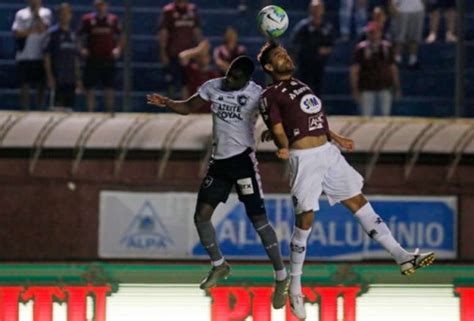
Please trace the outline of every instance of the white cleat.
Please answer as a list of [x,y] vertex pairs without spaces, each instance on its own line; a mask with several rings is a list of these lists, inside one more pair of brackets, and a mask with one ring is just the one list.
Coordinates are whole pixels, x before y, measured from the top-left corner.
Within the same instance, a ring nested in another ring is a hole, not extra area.
[[296,317],[301,320],[305,320],[306,318],[306,314],[304,304],[304,296],[300,294],[297,295],[289,294],[291,310]]
[[400,264],[400,269],[402,274],[407,276],[413,274],[416,270],[416,269],[428,266],[432,264],[435,259],[435,252],[420,253],[419,249],[417,248],[413,254],[412,252],[413,258],[408,261],[404,262]]

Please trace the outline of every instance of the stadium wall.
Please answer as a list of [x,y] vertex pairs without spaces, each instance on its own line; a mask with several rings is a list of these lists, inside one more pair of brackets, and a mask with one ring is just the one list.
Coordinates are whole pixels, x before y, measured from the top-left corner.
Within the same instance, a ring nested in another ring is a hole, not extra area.
[[[179,191],[193,192],[197,190],[201,179],[198,174],[201,165],[198,158],[178,157],[170,159],[163,177],[157,179],[157,170],[159,163],[154,159],[131,159],[124,163],[119,177],[114,175],[114,161],[109,159],[84,159],[75,177],[71,177],[71,159],[41,159],[36,166],[33,176],[28,171],[30,161],[23,158],[1,158],[0,163],[0,206],[1,210],[0,223],[2,227],[0,231],[0,257],[4,260],[65,260],[69,259],[92,260],[98,259],[98,217],[100,192],[104,190],[160,192]],[[474,228],[474,218],[471,214],[474,209],[474,178],[468,165],[459,167],[455,181],[448,183],[440,173],[447,168],[443,165],[417,165],[408,181],[403,180],[403,165],[389,164],[378,164],[366,186],[365,193],[372,194],[423,196],[450,195],[458,196],[458,259],[465,262],[474,260],[471,232]],[[270,154],[260,154],[264,190],[268,193],[288,193],[288,183],[282,174],[286,169],[282,163],[274,160]],[[353,159],[359,170],[364,171],[364,166]],[[188,213],[191,220],[192,213]]]

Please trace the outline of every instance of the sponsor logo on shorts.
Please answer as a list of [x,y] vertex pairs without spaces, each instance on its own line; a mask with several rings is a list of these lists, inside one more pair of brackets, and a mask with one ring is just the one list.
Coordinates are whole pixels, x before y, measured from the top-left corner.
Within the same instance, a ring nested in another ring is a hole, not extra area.
[[254,194],[253,184],[252,183],[252,179],[250,178],[245,178],[237,180],[237,183],[239,187],[239,189],[242,195],[250,195]]
[[300,107],[302,111],[308,114],[315,114],[320,112],[322,107],[321,100],[313,94],[308,94],[304,96],[303,96],[300,101]]
[[211,186],[213,182],[213,178],[210,176],[206,176],[203,181],[202,186],[203,188],[207,188]]

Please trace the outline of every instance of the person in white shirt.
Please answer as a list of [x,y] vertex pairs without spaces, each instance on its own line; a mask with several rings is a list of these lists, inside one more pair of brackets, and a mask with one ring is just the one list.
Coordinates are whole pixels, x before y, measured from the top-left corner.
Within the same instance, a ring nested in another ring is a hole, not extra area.
[[16,41],[16,58],[20,83],[20,104],[23,109],[30,109],[29,92],[29,84],[35,85],[37,90],[36,101],[36,106],[41,106],[44,102],[44,92],[46,80],[45,77],[45,72],[43,64],[43,47],[47,34],[47,30],[52,21],[52,13],[50,9],[42,7],[42,0],[28,0],[28,6],[20,10],[16,13],[12,28]]
[[148,104],[169,108],[179,114],[187,115],[194,109],[208,102],[212,102],[214,152],[209,164],[208,172],[200,187],[194,219],[201,243],[210,256],[212,268],[207,276],[201,282],[200,289],[207,289],[216,286],[219,280],[227,278],[230,274],[230,268],[219,249],[214,228],[211,222],[212,214],[219,203],[226,201],[233,187],[235,187],[240,200],[245,206],[247,214],[260,238],[273,265],[275,276],[275,287],[272,302],[274,308],[278,309],[285,306],[288,292],[289,278],[281,257],[278,239],[274,230],[267,218],[255,152],[255,141],[254,137],[255,125],[259,112],[259,101],[262,88],[250,79],[255,68],[251,59],[246,56],[239,56],[231,64],[225,77],[210,80],[203,84],[194,95],[183,101],[172,100],[158,94],[147,95]]
[[422,39],[423,26],[425,13],[424,4],[422,0],[391,0],[390,5],[390,9],[392,17],[392,37],[394,44],[395,60],[397,64],[402,64],[402,51],[405,46],[407,46],[409,55],[408,62],[408,68],[415,69],[419,67],[418,54],[419,45]]

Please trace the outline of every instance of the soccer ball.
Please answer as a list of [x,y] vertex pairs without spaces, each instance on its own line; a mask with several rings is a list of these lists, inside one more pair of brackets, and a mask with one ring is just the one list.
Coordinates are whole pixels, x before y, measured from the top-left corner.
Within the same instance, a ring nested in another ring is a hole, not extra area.
[[272,5],[263,8],[258,14],[257,19],[257,23],[260,30],[264,35],[270,38],[276,38],[282,36],[288,27],[289,21],[288,16],[284,9],[278,6]]

